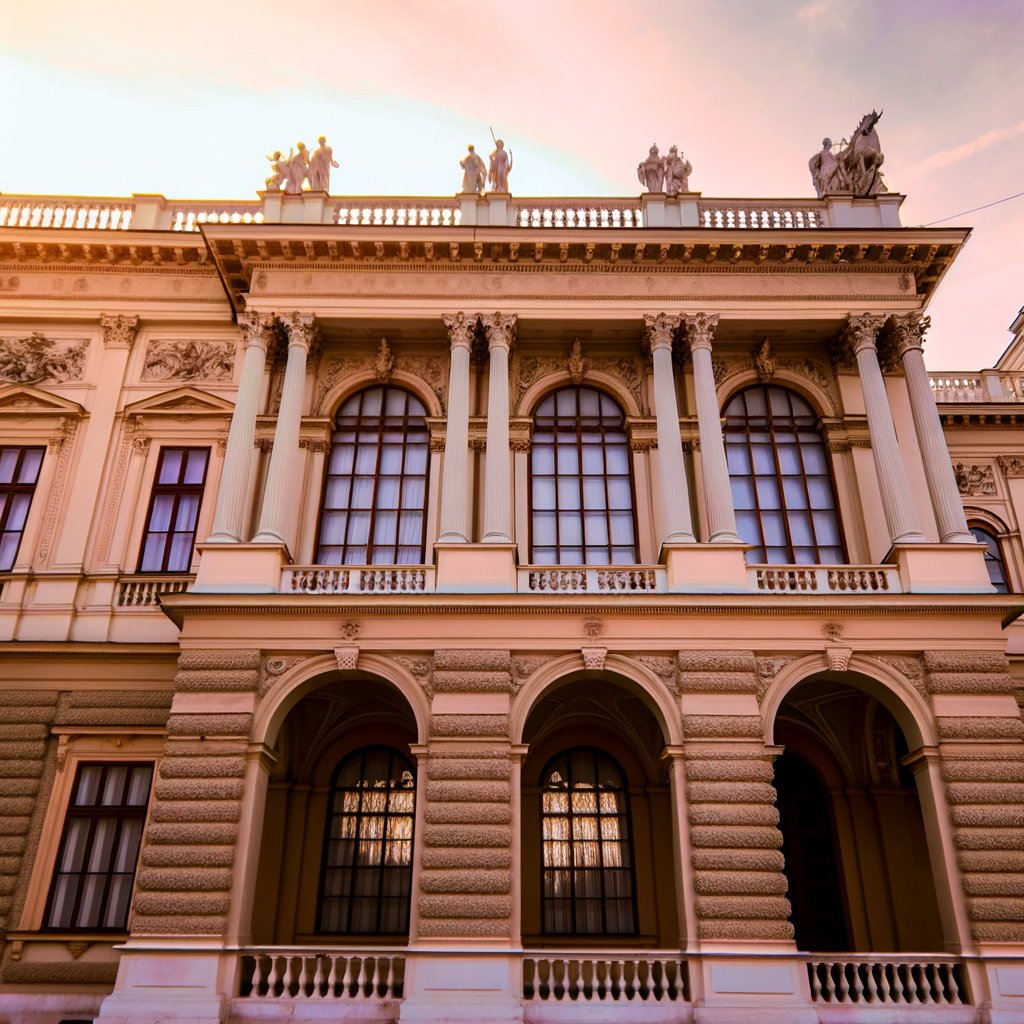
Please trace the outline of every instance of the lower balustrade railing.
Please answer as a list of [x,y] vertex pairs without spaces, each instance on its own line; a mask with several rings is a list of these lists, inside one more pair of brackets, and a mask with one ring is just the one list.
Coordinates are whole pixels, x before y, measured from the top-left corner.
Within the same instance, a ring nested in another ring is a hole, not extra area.
[[939,955],[918,957],[837,959],[812,961],[807,964],[813,1001],[838,1004],[969,1005],[971,1000],[963,965],[960,961]]
[[401,999],[403,994],[405,959],[405,950],[388,948],[331,950],[302,949],[265,949],[242,953],[242,977],[240,997],[270,1001],[321,999],[325,1000],[376,1001]]
[[534,566],[521,567],[518,572],[518,592],[523,593],[576,593],[599,594],[624,593],[663,593],[667,591],[667,577],[665,568],[661,566]]
[[848,593],[902,593],[902,586],[898,570],[893,566],[816,565],[794,566],[748,565],[747,570],[748,591],[783,593],[818,593],[825,594]]
[[435,570],[433,566],[400,565],[380,566],[291,566],[282,571],[280,593],[327,594],[376,593],[426,593],[434,591]]
[[525,1000],[532,1002],[587,1002],[632,1001],[637,1003],[660,1002],[684,1002],[690,1000],[688,966],[685,959],[671,956],[610,951],[593,957],[574,953],[553,953],[542,956],[524,957],[523,995]]

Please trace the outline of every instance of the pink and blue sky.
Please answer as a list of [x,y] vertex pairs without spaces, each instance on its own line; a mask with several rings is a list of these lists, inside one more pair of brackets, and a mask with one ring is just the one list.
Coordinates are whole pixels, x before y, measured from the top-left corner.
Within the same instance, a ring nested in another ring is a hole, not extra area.
[[[824,136],[847,137],[865,111],[885,109],[879,128],[889,186],[906,194],[903,224],[926,224],[1024,190],[1024,0],[529,0],[487,4],[457,0],[303,0],[180,0],[173,4],[119,0],[0,0],[0,191],[8,193],[115,195],[156,191],[175,198],[252,198],[268,172],[264,154],[327,134],[341,165],[331,180],[334,194],[454,194],[461,180],[457,162],[469,141],[488,152],[491,125],[515,153],[512,192],[519,195],[632,195],[640,190],[634,169],[652,142],[679,145],[693,164],[691,186],[709,196],[813,196],[807,163]],[[992,364],[1011,339],[1006,329],[1024,300],[1024,197],[950,222],[975,227],[972,238],[933,301],[928,363],[934,369],[973,369]]]

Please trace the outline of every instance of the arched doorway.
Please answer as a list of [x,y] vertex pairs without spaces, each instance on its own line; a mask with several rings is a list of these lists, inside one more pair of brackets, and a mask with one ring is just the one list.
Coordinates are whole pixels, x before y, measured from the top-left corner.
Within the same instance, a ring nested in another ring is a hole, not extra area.
[[287,713],[277,733],[274,749],[279,758],[269,781],[260,850],[252,924],[253,941],[260,946],[352,941],[362,944],[399,944],[408,940],[412,859],[414,854],[415,760],[409,747],[417,741],[417,724],[412,708],[397,687],[376,677],[344,678],[337,671],[318,678],[323,684],[302,696]]
[[943,952],[945,945],[920,800],[913,772],[900,762],[909,753],[906,736],[890,710],[864,689],[854,684],[856,677],[833,673],[804,681],[788,693],[777,710],[774,737],[786,750],[775,762],[775,780],[797,947],[810,952]]
[[660,756],[668,741],[654,712],[632,687],[616,682],[613,675],[576,672],[546,693],[530,711],[521,738],[530,748],[522,766],[521,857],[521,913],[523,946],[536,948],[623,945],[640,948],[679,948],[680,934],[672,837],[674,825],[668,761]]

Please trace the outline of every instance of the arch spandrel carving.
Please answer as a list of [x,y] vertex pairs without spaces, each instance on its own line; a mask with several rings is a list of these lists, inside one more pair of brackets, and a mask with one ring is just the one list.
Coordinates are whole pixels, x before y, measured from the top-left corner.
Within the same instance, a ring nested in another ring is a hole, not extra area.
[[285,717],[300,699],[323,685],[327,677],[345,679],[368,675],[395,686],[406,700],[416,721],[417,742],[426,743],[429,732],[430,706],[423,687],[406,668],[381,655],[359,652],[356,671],[339,674],[337,657],[333,653],[310,658],[294,666],[278,677],[268,689],[254,716],[251,736],[252,742],[272,747],[276,741]]
[[[675,697],[664,682],[650,669],[622,655],[610,654],[606,657],[602,678],[619,684],[639,697],[653,713],[662,731],[666,745],[682,744],[683,740],[681,719]],[[586,671],[582,654],[575,653],[553,659],[536,670],[524,683],[513,701],[510,719],[510,737],[513,744],[521,744],[527,721],[532,711],[546,695],[559,686],[580,676]]]
[[[915,686],[892,666],[873,656],[854,654],[850,659],[846,675],[849,683],[862,689],[877,699],[893,714],[904,733],[911,749],[938,746],[938,736],[933,714],[925,699]],[[782,668],[767,689],[761,703],[765,744],[773,747],[776,717],[780,707],[787,694],[803,681],[830,671],[826,653],[817,653],[799,659]]]
[[[580,385],[604,391],[615,400],[627,417],[641,417],[646,415],[645,403],[640,402],[643,380],[638,375],[636,387],[631,387],[619,377],[605,370],[590,368]],[[514,399],[514,416],[530,417],[543,398],[553,391],[576,384],[567,368],[547,372],[532,380]]]
[[[313,403],[315,416],[333,416],[344,401],[360,391],[370,387],[378,387],[381,383],[372,366],[372,360],[368,359],[351,359],[346,363],[344,379],[325,388],[319,392]],[[429,417],[441,417],[445,415],[441,397],[426,380],[405,370],[397,368],[391,372],[389,384],[406,389],[425,405]]]
[[[836,417],[842,415],[839,403],[830,385],[818,382],[785,366],[780,366],[773,374],[767,385],[787,388],[804,398],[821,417]],[[766,385],[755,369],[751,368],[729,376],[720,383],[717,389],[720,410],[724,409],[731,398],[744,389],[754,385]]]

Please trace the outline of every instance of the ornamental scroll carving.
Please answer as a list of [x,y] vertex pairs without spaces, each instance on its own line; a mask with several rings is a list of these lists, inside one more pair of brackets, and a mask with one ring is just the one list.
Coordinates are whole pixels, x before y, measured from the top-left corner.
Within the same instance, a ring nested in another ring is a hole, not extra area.
[[523,396],[536,381],[553,374],[560,374],[575,382],[578,373],[582,382],[584,375],[589,377],[594,373],[602,373],[619,381],[630,394],[643,416],[649,412],[646,400],[645,376],[640,355],[606,355],[578,352],[580,363],[574,362],[575,346],[570,352],[568,361],[564,356],[543,356],[513,353],[510,377],[511,406],[518,410]]
[[384,369],[388,381],[395,370],[402,371],[421,380],[436,396],[443,412],[446,408],[448,375],[447,358],[424,356],[395,357],[388,346],[385,352],[383,345],[374,355],[354,356],[331,355],[322,361],[313,407],[322,415],[330,411],[323,408],[324,400],[340,382],[352,377],[371,375],[379,381]]
[[63,382],[82,378],[88,346],[88,341],[72,342],[58,342],[35,332],[28,338],[0,338],[0,380],[24,384],[34,384],[45,381]]
[[233,376],[235,356],[235,343],[228,341],[204,341],[157,339],[149,343],[142,373],[142,380],[155,381],[177,380],[188,381],[195,380],[230,381]]

